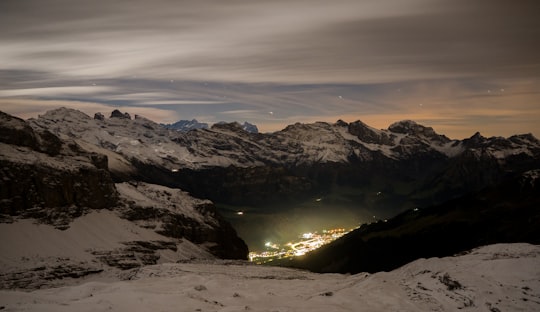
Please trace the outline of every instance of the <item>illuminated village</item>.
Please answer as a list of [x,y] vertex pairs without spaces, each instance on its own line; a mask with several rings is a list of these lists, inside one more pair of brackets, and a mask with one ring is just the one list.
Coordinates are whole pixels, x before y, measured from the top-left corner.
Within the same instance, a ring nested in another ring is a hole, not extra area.
[[303,233],[300,237],[298,241],[289,242],[283,245],[277,243],[269,242],[265,242],[266,251],[260,252],[250,252],[249,257],[250,261],[259,264],[264,264],[279,259],[285,259],[303,255],[335,240],[341,237],[351,231],[343,228],[336,228],[338,229],[323,230],[322,233],[316,232]]

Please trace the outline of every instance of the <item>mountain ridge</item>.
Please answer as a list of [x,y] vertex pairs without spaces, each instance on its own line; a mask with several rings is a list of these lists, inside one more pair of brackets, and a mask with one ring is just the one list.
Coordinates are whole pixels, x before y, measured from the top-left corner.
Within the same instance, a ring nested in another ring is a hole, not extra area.
[[[113,178],[119,182],[135,179],[185,190],[198,197],[229,204],[271,205],[282,200],[296,200],[327,192],[329,188],[352,186],[363,194],[376,193],[384,190],[388,196],[385,206],[394,205],[393,213],[420,204],[440,202],[501,181],[503,175],[540,167],[540,142],[531,134],[515,135],[508,138],[496,137],[486,138],[476,134],[465,140],[453,140],[413,121],[394,122],[388,129],[378,130],[359,121],[347,123],[340,120],[335,123],[318,122],[309,124],[296,123],[274,133],[249,133],[234,124],[215,125],[208,129],[196,129],[185,133],[169,130],[150,120],[136,115],[134,120],[115,118],[95,120],[78,111],[60,108],[28,121],[35,128],[44,129],[61,137],[70,138],[93,152],[107,155]],[[376,208],[377,204],[366,197],[362,205]],[[258,175],[258,182],[246,183],[254,174]],[[420,199],[405,202],[404,197]],[[426,189],[436,193],[426,195]]]

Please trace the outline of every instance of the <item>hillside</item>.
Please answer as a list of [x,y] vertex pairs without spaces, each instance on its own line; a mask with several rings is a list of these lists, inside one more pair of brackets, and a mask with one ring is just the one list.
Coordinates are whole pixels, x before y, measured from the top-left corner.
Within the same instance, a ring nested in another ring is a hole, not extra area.
[[319,272],[333,272],[350,273],[388,271],[419,258],[448,256],[487,244],[499,243],[526,242],[540,245],[540,170],[534,170],[509,180],[497,186],[431,207],[412,209],[390,219],[365,225],[343,237],[304,256],[282,264]]

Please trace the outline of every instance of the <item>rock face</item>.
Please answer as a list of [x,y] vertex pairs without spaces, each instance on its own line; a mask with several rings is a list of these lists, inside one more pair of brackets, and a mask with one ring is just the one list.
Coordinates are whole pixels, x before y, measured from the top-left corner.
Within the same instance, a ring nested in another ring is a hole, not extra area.
[[194,198],[178,189],[173,189],[157,185],[148,184],[139,182],[117,184],[117,188],[121,195],[122,200],[125,201],[125,207],[120,210],[122,217],[135,223],[142,227],[150,229],[164,236],[174,238],[184,238],[196,244],[210,244],[209,251],[218,257],[226,259],[246,259],[248,251],[247,247],[243,241],[239,239],[235,231],[217,212],[212,202]]
[[174,130],[176,131],[185,132],[196,129],[208,129],[209,127],[208,123],[203,123],[199,122],[195,119],[191,119],[193,120],[181,120],[176,122],[172,124],[163,124],[164,127],[168,129]]
[[83,151],[73,142],[63,142],[56,136],[47,130],[33,129],[24,121],[2,113],[0,117],[0,143],[2,150],[0,157],[0,212],[7,218],[19,216],[25,218],[34,218],[61,227],[65,226],[72,219],[81,215],[89,209],[101,209],[115,207],[117,198],[113,182],[107,169],[107,160],[105,156]]
[[130,114],[126,112],[127,113],[122,113],[118,110],[114,110],[111,114],[110,118],[130,119],[132,119],[131,118]]

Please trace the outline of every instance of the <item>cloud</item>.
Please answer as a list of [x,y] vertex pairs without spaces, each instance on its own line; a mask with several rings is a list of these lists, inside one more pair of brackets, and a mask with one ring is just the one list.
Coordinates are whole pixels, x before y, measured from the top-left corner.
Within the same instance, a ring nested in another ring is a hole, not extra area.
[[[29,99],[17,110],[40,110],[52,103],[69,103],[82,108],[122,106],[128,111],[141,110],[152,113],[159,122],[175,116],[187,119],[202,115],[208,119],[247,119],[274,129],[290,122],[328,119],[341,116],[353,116],[357,119],[373,118],[377,122],[390,119],[419,118],[438,125],[446,120],[453,130],[485,126],[495,130],[502,119],[493,118],[507,112],[506,124],[540,134],[538,126],[526,117],[540,118],[537,111],[540,64],[540,21],[537,17],[540,2],[533,0],[508,1],[504,0],[389,0],[383,1],[327,0],[231,0],[86,1],[54,0],[2,0],[0,4],[0,97]],[[493,93],[488,96],[487,90],[507,89],[505,95]]]
[[537,42],[540,26],[531,9],[538,8],[537,2],[525,1],[516,4],[505,1],[478,1],[471,5],[468,1],[386,1],[378,3],[367,1],[335,1],[330,4],[324,1],[204,1],[152,1],[96,1],[74,4],[70,1],[50,0],[46,6],[37,1],[7,1],[0,16],[3,33],[0,37],[5,68],[41,70],[75,76],[98,77],[117,77],[134,74],[156,79],[180,79],[255,82],[318,83],[365,83],[496,74],[531,75],[538,71],[539,46]]
[[169,110],[155,108],[124,106],[114,106],[98,103],[76,101],[58,100],[47,100],[25,99],[15,99],[0,99],[0,104],[1,110],[24,119],[36,118],[48,111],[61,107],[76,109],[83,112],[92,117],[95,113],[100,112],[108,116],[109,113],[116,109],[121,111],[130,113],[132,116],[136,114],[154,121],[169,123],[178,121],[180,117],[176,112]]
[[54,87],[32,88],[0,90],[0,97],[7,97],[30,96],[55,96],[59,97],[70,96],[82,96],[90,94],[94,94],[109,91],[113,89],[105,86],[68,86],[66,87]]

